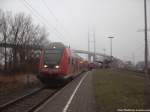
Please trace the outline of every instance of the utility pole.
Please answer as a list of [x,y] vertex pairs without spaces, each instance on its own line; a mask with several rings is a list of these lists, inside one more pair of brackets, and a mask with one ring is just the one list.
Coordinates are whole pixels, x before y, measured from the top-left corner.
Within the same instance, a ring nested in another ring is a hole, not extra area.
[[[88,52],[90,52],[90,39],[89,28],[88,29]],[[90,59],[90,55],[88,53],[88,61],[92,60]]]
[[94,45],[94,63],[96,60],[96,44],[95,33],[95,29],[93,33]]
[[[93,30],[92,35],[93,40],[91,42],[90,38],[91,34],[88,28],[88,52],[90,52],[90,43],[92,42],[94,46],[93,45],[94,50],[93,61],[97,60],[96,59],[96,43],[95,34],[95,30]],[[91,55],[88,55],[88,59],[90,62],[91,58]]]
[[148,48],[147,35],[147,9],[146,0],[144,0],[144,13],[145,27],[145,31],[144,29],[145,33],[145,75],[148,75]]
[[90,41],[89,32],[89,28],[88,30],[88,52],[90,52]]
[[103,52],[104,50],[104,55],[103,53],[104,57],[102,67],[105,68],[105,62],[106,64],[105,60],[106,58],[105,57],[105,53],[106,49],[104,47]]
[[110,38],[110,50],[111,62],[112,60],[112,39],[115,37],[107,37]]
[[104,50],[103,56],[104,54],[104,61],[105,59],[105,53],[106,49],[104,47],[103,52]]
[[135,55],[133,51],[132,56],[133,65],[135,66]]
[[5,46],[4,47],[5,59],[5,65],[4,68],[6,72],[7,69],[7,58],[6,45],[6,35],[5,33],[4,38]]

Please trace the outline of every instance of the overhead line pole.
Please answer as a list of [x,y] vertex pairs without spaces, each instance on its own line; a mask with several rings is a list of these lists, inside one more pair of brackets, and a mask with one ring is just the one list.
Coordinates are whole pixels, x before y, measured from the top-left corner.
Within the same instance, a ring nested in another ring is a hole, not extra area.
[[148,48],[147,35],[147,9],[146,0],[144,0],[144,18],[145,22],[144,20],[145,24],[145,75],[148,75]]
[[[92,33],[93,41],[92,40],[94,47],[93,46],[94,49],[94,54],[92,55],[93,57],[93,62],[95,62],[96,58],[96,42],[95,35],[95,31],[94,29]],[[90,42],[91,44],[90,37],[90,33],[88,28],[88,52],[90,52]],[[91,58],[91,55],[88,55],[88,59],[90,62]]]
[[[90,52],[90,39],[89,28],[88,29],[88,52]],[[90,61],[90,56],[88,54],[88,61]]]
[[90,52],[90,39],[89,32],[89,28],[88,30],[88,52]]
[[96,61],[96,44],[95,33],[95,29],[93,33],[94,43],[94,61]]

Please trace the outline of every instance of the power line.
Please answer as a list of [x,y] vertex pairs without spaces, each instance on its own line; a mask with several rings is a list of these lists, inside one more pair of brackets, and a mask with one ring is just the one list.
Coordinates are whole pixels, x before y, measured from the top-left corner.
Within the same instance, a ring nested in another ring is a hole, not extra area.
[[[39,16],[37,17],[40,18],[40,22],[42,19],[42,24],[43,24],[49,27],[50,26],[52,26],[53,27],[53,31],[55,31],[55,32],[60,34],[61,35],[62,35],[53,25],[49,24],[49,22],[42,16],[41,16],[37,10],[30,5],[32,4],[30,4],[25,0],[23,0],[24,2],[28,7],[27,7],[30,11],[34,12],[37,16],[35,17]],[[62,38],[61,39],[58,35],[57,38],[58,36],[61,40]],[[46,20],[47,23],[45,23]],[[49,25],[49,26],[47,25],[48,23]],[[44,20],[44,21],[43,22],[43,20]]]
[[60,34],[62,33],[58,32],[56,28],[51,24],[49,24],[49,22],[45,19],[47,18],[45,18],[39,14],[39,12],[34,8],[25,0],[23,0],[35,13],[44,20],[51,26],[53,27],[53,30]]
[[52,11],[48,6],[45,1],[46,0],[41,0],[48,10],[49,14],[53,16],[58,23],[59,21],[57,17],[56,17]]
[[[46,24],[41,20],[42,19],[38,17],[32,9],[29,9],[32,7],[26,6],[28,5],[24,2],[22,2],[25,7],[32,12],[33,15],[38,18],[39,22],[44,25]],[[49,30],[50,30],[50,29],[49,28]]]
[[[49,15],[52,15],[55,19],[58,24],[59,22],[59,21],[57,17],[56,17],[52,11],[48,6],[44,0],[41,0],[41,1],[48,10]],[[62,36],[64,37],[63,34]],[[61,26],[62,26],[62,25],[61,24]]]
[[45,21],[43,21],[39,15],[33,11],[33,9],[25,2],[23,1],[25,0],[21,0],[21,1],[26,8],[30,11],[31,11],[33,15],[37,18],[42,25],[47,26],[48,29],[51,33],[52,31],[49,27],[49,25],[48,27],[46,23],[45,25]]
[[[66,30],[64,26],[63,25],[55,15],[51,9],[50,9],[45,1],[46,0],[41,0],[45,6],[48,10],[49,14],[53,16],[57,23],[61,25],[65,32],[65,30]],[[68,30],[67,31],[68,33]],[[70,33],[69,32],[69,34],[70,34]]]

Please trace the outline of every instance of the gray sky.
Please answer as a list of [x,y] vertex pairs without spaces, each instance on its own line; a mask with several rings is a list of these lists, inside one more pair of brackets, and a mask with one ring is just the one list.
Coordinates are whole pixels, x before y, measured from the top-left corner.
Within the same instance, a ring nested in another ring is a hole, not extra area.
[[[42,25],[44,23],[49,33],[50,33],[49,40],[54,41],[60,41],[68,45],[70,44],[72,48],[77,49],[87,50],[87,43],[88,29],[89,27],[92,42],[92,31],[95,30],[96,40],[96,52],[104,53],[103,49],[106,48],[106,54],[110,54],[110,40],[106,37],[110,36],[114,36],[113,43],[113,54],[114,56],[124,60],[129,60],[133,61],[133,55],[135,56],[135,60],[138,61],[143,60],[144,56],[144,32],[138,32],[138,30],[144,28],[144,20],[143,15],[144,17],[143,0],[24,0],[0,0],[0,8],[6,11],[11,11],[14,13],[23,12],[29,14],[33,17],[34,22]],[[147,0],[148,20],[148,28],[150,28],[150,0]],[[91,44],[91,51],[93,51],[93,44]],[[149,35],[150,33],[148,33],[148,38],[150,38]],[[29,8],[31,6],[34,10]],[[37,14],[38,11],[38,16]],[[149,43],[150,45],[150,40]]]

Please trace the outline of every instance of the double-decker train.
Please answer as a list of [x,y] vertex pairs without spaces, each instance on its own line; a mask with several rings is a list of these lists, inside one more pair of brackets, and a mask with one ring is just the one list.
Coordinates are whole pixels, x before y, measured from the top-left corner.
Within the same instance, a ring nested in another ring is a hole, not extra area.
[[71,79],[76,76],[82,72],[87,70],[88,66],[88,62],[83,60],[83,59],[72,50],[70,48],[59,42],[53,42],[55,43],[51,43],[47,49],[42,50],[40,58],[39,67],[39,73],[37,77],[39,78],[41,82],[47,85],[59,83],[61,83],[67,80]]

